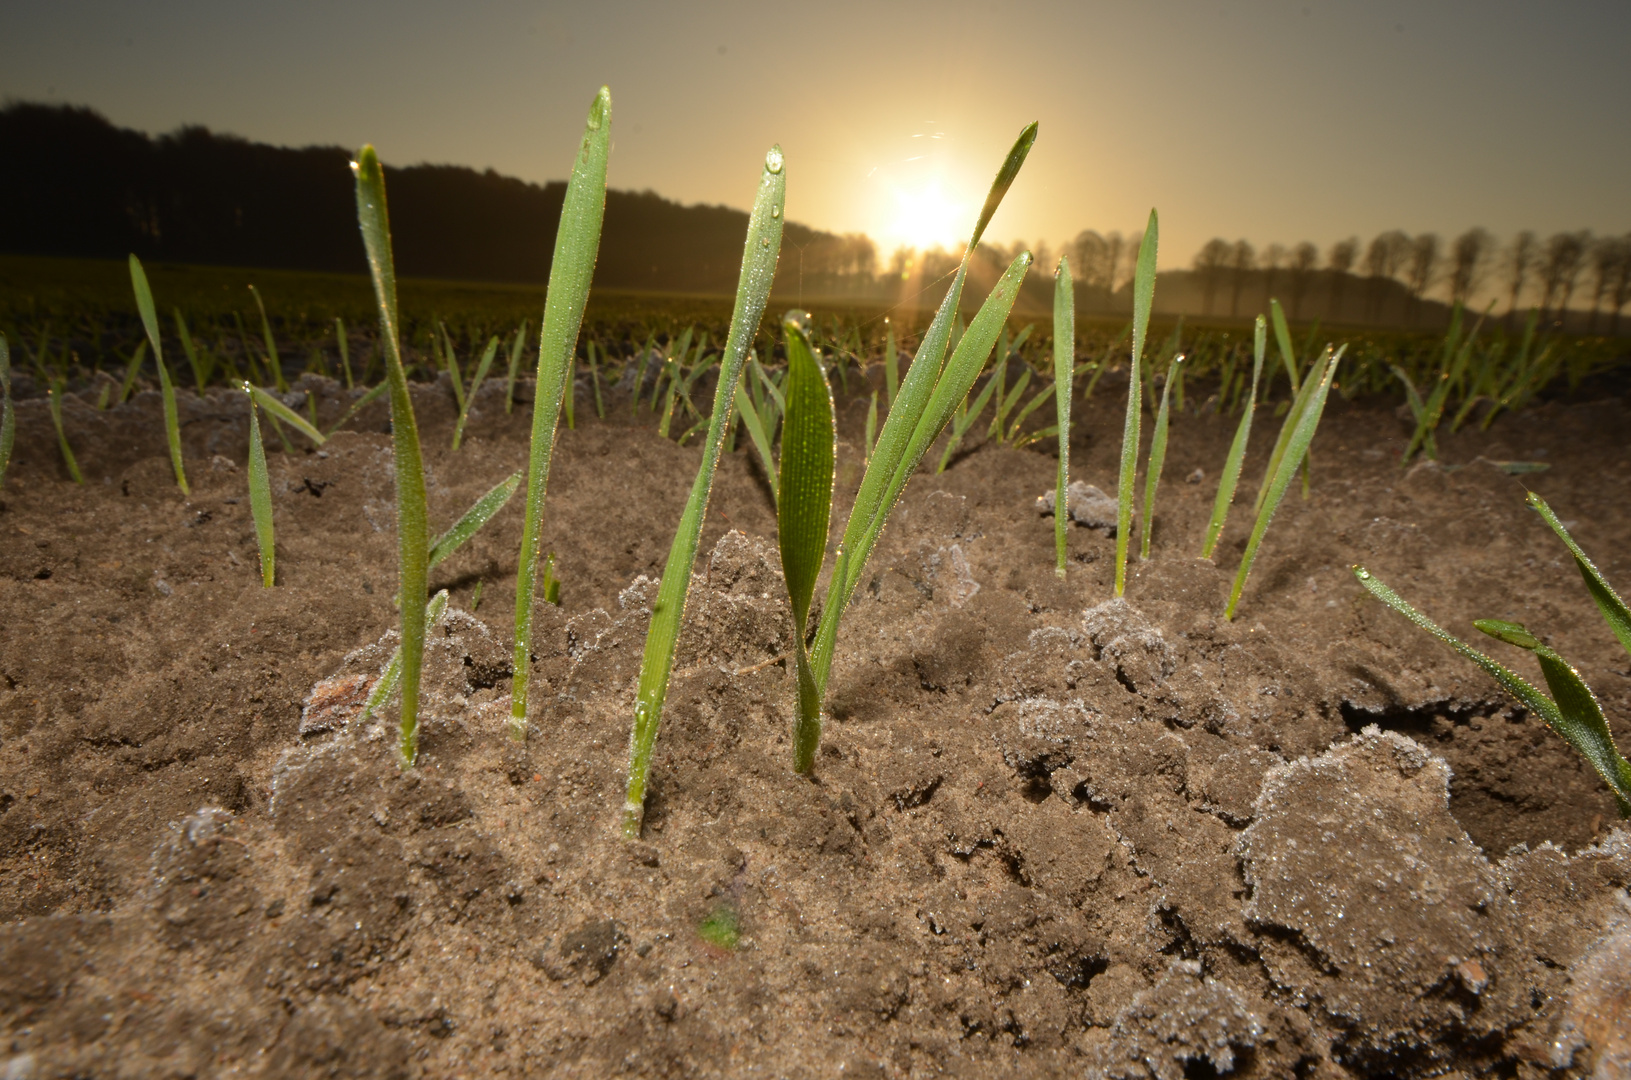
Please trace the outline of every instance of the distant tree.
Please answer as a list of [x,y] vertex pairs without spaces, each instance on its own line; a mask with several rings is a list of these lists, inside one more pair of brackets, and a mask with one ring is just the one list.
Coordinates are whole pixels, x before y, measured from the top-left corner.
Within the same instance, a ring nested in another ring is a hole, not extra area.
[[1413,306],[1412,322],[1420,322],[1422,298],[1437,276],[1440,259],[1440,239],[1436,233],[1421,233],[1409,242],[1406,283],[1411,293]]
[[1291,279],[1291,318],[1296,319],[1300,318],[1302,301],[1311,275],[1318,263],[1318,249],[1314,244],[1304,241],[1296,246],[1291,253],[1289,263],[1289,275]]
[[1450,295],[1452,302],[1465,304],[1479,287],[1493,244],[1493,238],[1483,227],[1473,227],[1457,237],[1451,247]]
[[1265,271],[1265,295],[1272,298],[1275,294],[1275,286],[1280,267],[1286,262],[1288,252],[1284,245],[1277,243],[1271,243],[1264,248],[1258,259],[1259,266]]
[[1411,241],[1407,234],[1399,230],[1390,230],[1375,237],[1366,250],[1364,265],[1370,284],[1369,318],[1380,321],[1384,311],[1386,283],[1395,279],[1406,264],[1411,248]]
[[1504,260],[1505,277],[1509,293],[1509,306],[1506,314],[1507,330],[1512,330],[1518,304],[1529,275],[1534,267],[1538,251],[1535,234],[1529,230],[1523,230],[1516,234],[1506,250]]
[[1107,245],[1105,238],[1095,230],[1087,229],[1078,233],[1069,246],[1073,275],[1077,283],[1090,288],[1109,288],[1104,279],[1104,267]]
[[1221,272],[1229,263],[1233,252],[1232,245],[1219,237],[1207,242],[1195,257],[1193,265],[1202,282],[1204,297],[1203,314],[1212,314],[1213,301]]
[[1328,320],[1339,320],[1342,312],[1341,303],[1346,284],[1357,259],[1360,241],[1356,236],[1336,243],[1328,250],[1327,266],[1333,272],[1326,316]]
[[1256,259],[1255,249],[1246,239],[1236,240],[1229,253],[1229,264],[1232,271],[1231,280],[1231,318],[1238,317],[1240,296],[1245,276],[1255,267]]
[[1596,334],[1599,313],[1604,296],[1609,294],[1620,264],[1627,256],[1624,240],[1617,237],[1599,239],[1589,247],[1588,258],[1592,275],[1592,301],[1586,330],[1588,334]]
[[1610,334],[1619,335],[1621,311],[1631,299],[1631,232],[1619,240],[1620,256],[1616,262],[1610,296],[1613,313],[1610,330]]
[[1105,236],[1106,246],[1104,260],[1104,274],[1107,289],[1113,294],[1120,286],[1123,272],[1122,267],[1123,257],[1131,251],[1136,252],[1136,242],[1124,236],[1118,231],[1112,231]]
[[1555,233],[1547,242],[1545,252],[1540,265],[1540,273],[1543,292],[1541,307],[1542,321],[1549,316],[1560,321],[1566,319],[1568,302],[1576,285],[1590,238],[1589,231]]

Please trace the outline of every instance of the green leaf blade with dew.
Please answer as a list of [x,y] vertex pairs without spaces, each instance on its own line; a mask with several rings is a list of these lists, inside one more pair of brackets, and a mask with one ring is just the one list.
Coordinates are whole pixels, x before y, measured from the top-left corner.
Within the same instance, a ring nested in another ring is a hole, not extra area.
[[428,556],[428,568],[433,568],[448,558],[494,517],[510,500],[520,486],[522,475],[518,470],[496,485],[482,496],[451,526],[433,541]]
[[1177,355],[1170,365],[1164,383],[1154,427],[1146,472],[1146,488],[1141,536],[1140,561],[1150,559],[1156,496],[1166,457],[1169,423],[1169,404],[1173,384],[1181,378],[1182,355]]
[[1569,548],[1588,590],[1610,629],[1627,653],[1631,655],[1631,611],[1624,600],[1608,583],[1592,560],[1588,558],[1550,507],[1539,495],[1532,492],[1527,495],[1526,501]]
[[631,740],[623,824],[624,836],[637,839],[640,831],[648,776],[713,478],[731,418],[735,394],[767,302],[781,247],[786,180],[785,160],[778,145],[767,153],[749,221],[733,314],[724,349],[701,462],[666,561],[653,608],[643,654]]
[[1315,379],[1315,370],[1311,369],[1303,389],[1311,395],[1287,444],[1285,452],[1266,489],[1266,496],[1259,510],[1234,580],[1224,617],[1232,621],[1259,546],[1278,506],[1309,449],[1317,430],[1337,367],[1345,350],[1344,346],[1329,356],[1319,377]]
[[397,750],[401,766],[412,767],[418,754],[418,709],[426,627],[425,609],[428,578],[428,516],[422,452],[400,345],[400,320],[383,169],[372,146],[364,146],[353,163],[359,222],[380,318],[380,344],[385,356],[386,377],[390,397],[398,534],[402,697]]
[[806,773],[811,770],[821,734],[820,697],[803,639],[815,586],[824,561],[831,509],[836,449],[834,410],[830,386],[803,324],[792,314],[783,321],[788,361],[780,465],[778,516],[778,539],[784,576],[790,599],[798,686],[798,715],[795,723],[793,753],[795,772]]
[[133,253],[129,258],[129,268],[138,309],[148,340],[151,345],[160,378],[164,424],[169,452],[177,484],[184,495],[190,495],[182,458],[178,410],[174,388],[164,361],[155,307],[147,278],[140,262]]
[[1358,582],[1375,597],[1482,668],[1507,691],[1581,753],[1613,791],[1622,816],[1631,817],[1631,765],[1619,754],[1597,701],[1573,667],[1518,625],[1483,619],[1474,624],[1485,633],[1534,652],[1556,701],[1502,664],[1460,641],[1406,602],[1397,593],[1361,565],[1351,568]]
[[517,741],[525,740],[531,660],[532,626],[548,476],[564,397],[570,390],[576,346],[599,247],[606,195],[606,173],[611,144],[611,97],[604,85],[591,103],[567,187],[557,232],[539,340],[521,545],[518,560],[510,734]]
[[296,429],[316,446],[322,446],[328,438],[307,420],[277,397],[262,388],[246,383],[245,389],[259,405],[280,420]]
[[1254,362],[1249,396],[1226,457],[1200,558],[1210,559],[1226,524],[1228,513],[1233,502],[1249,440],[1256,404],[1259,384],[1266,354],[1266,328],[1264,318],[1260,315],[1256,318],[1254,340]]
[[249,396],[250,410],[250,434],[247,467],[249,500],[256,536],[264,588],[272,588],[275,583],[275,543],[272,498],[267,460],[254,397]]
[[1158,214],[1152,209],[1140,246],[1135,266],[1133,298],[1132,345],[1128,395],[1118,476],[1118,499],[1114,583],[1115,596],[1122,596],[1125,590],[1126,570],[1134,505],[1138,454],[1140,443],[1142,374],[1141,367],[1156,280],[1156,263],[1158,243]]

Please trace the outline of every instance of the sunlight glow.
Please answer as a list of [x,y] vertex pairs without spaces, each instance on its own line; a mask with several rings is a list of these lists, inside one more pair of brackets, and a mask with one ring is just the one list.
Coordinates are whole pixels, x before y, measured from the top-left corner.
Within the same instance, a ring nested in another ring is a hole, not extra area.
[[885,250],[902,245],[922,251],[934,247],[953,248],[963,240],[961,233],[968,228],[966,207],[947,196],[938,180],[933,180],[915,190],[894,190],[895,214],[884,231],[883,246]]

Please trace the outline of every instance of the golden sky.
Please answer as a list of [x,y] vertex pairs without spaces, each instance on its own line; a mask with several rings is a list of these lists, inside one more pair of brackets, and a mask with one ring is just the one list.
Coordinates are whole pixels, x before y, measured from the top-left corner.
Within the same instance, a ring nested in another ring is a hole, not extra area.
[[143,3],[13,0],[0,8],[0,96],[91,105],[119,124],[159,133],[188,122],[284,145],[376,143],[387,163],[441,162],[474,165],[538,181],[565,177],[588,100],[604,81],[615,99],[611,184],[683,200],[746,206],[766,147],[779,141],[788,156],[788,217],[817,227],[872,234],[885,257],[898,241],[951,240],[966,234],[991,173],[1023,124],[1040,120],[1038,145],[991,231],[995,239],[1062,242],[1084,227],[1136,231],[1152,205],[1162,211],[1162,265],[1183,266],[1209,237],[1320,244],[1394,228],[1451,235],[1476,224],[1496,231],[1631,230],[1631,63],[1631,3],[1469,2],[1052,3],[593,3]]

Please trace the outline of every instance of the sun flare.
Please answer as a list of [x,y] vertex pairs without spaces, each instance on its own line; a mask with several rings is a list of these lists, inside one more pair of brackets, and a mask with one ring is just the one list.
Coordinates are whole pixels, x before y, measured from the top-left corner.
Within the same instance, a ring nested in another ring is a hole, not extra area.
[[960,203],[948,197],[937,180],[915,189],[894,191],[895,213],[887,228],[886,242],[895,246],[904,245],[921,251],[934,247],[953,248],[962,240],[961,230],[967,227],[965,209]]

